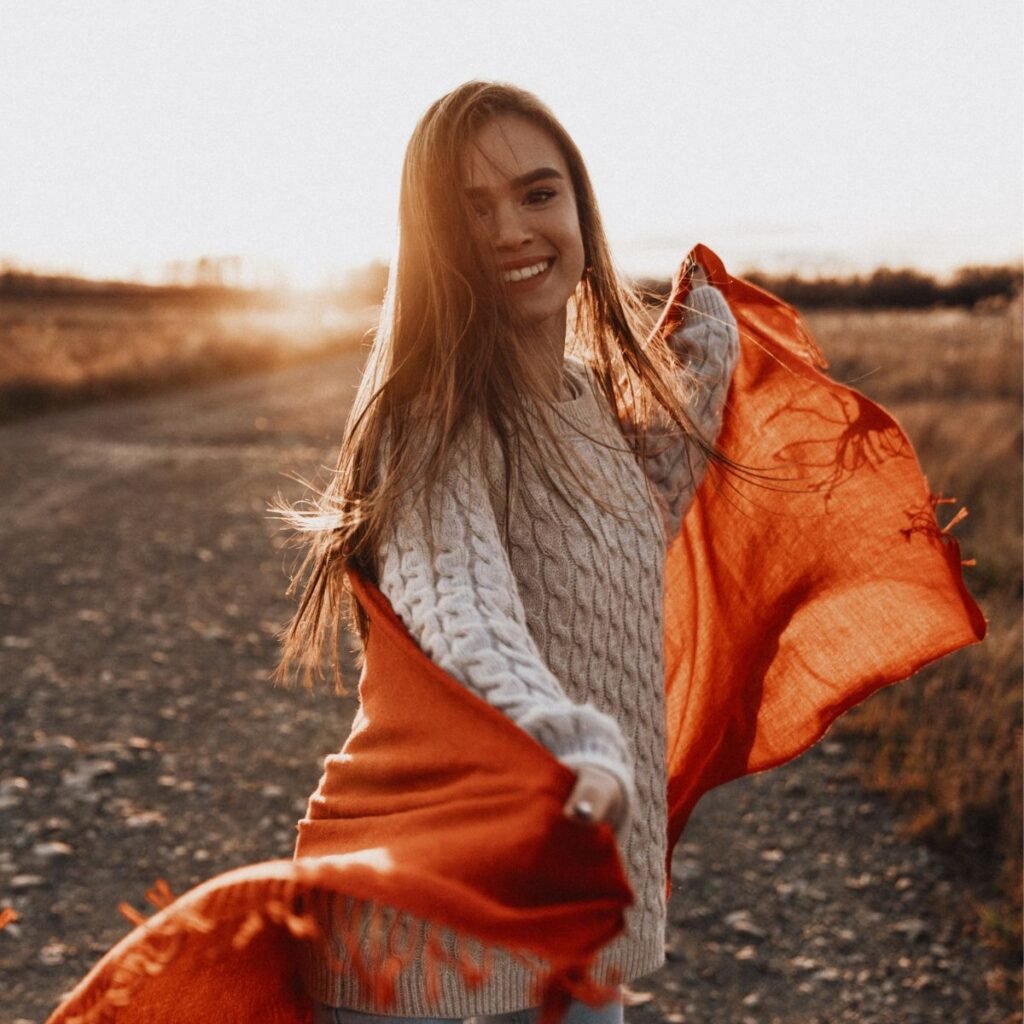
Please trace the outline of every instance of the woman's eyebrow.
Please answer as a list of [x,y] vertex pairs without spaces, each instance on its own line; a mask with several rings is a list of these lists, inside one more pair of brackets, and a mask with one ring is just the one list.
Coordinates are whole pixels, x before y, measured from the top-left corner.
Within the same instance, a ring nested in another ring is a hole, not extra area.
[[[509,180],[509,184],[512,189],[524,188],[540,180],[556,178],[563,181],[563,175],[556,169],[549,167],[541,167]],[[465,189],[466,195],[471,198],[485,196],[490,190],[483,187],[469,187]]]

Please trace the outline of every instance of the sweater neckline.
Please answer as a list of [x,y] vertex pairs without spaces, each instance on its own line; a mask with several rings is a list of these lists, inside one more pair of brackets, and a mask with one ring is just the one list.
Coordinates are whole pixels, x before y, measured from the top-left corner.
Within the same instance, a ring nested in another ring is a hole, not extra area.
[[[547,406],[553,413],[556,427],[568,428],[572,434],[580,433],[589,434],[593,432],[600,418],[598,398],[589,366],[577,357],[567,357],[563,362],[563,377],[567,388],[572,394],[568,397],[548,401]],[[527,400],[528,405],[533,403]]]
[[[571,397],[545,400],[544,407],[551,412],[554,429],[571,441],[582,435],[588,438],[606,430],[609,422],[606,404],[598,388],[589,365],[577,357],[571,356],[563,360],[563,377],[573,392]],[[525,397],[525,408],[531,416],[538,416],[538,406],[532,398]]]

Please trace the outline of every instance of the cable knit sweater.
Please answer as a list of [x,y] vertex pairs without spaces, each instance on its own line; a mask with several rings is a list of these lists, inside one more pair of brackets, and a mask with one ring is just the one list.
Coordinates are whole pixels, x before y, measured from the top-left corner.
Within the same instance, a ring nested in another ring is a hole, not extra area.
[[[615,969],[624,982],[653,971],[664,962],[666,805],[662,579],[666,540],[675,535],[706,466],[698,449],[677,434],[655,425],[659,451],[641,467],[624,439],[624,432],[584,364],[570,359],[563,364],[570,397],[555,404],[560,432],[589,488],[611,507],[608,511],[581,492],[568,499],[546,484],[536,465],[524,458],[513,508],[505,507],[502,464],[496,439],[469,434],[457,445],[429,508],[410,493],[395,518],[393,534],[381,552],[379,587],[430,659],[517,723],[569,767],[594,764],[614,773],[627,795],[627,813],[617,829],[624,866],[636,896],[624,933],[601,952],[595,975],[605,981]],[[702,384],[690,410],[705,439],[714,442],[738,349],[734,318],[718,291],[705,285],[689,294],[687,319],[671,340],[674,350]],[[492,976],[476,990],[467,989],[454,973],[441,978],[442,1006],[426,1006],[417,972],[407,969],[399,984],[396,1014],[459,1017],[507,1012],[531,1005],[532,972],[518,959],[497,949]],[[372,1012],[373,1007],[349,974],[339,975],[315,963],[307,982],[313,996],[323,1002]],[[450,950],[461,940],[445,930],[441,939]],[[509,529],[509,547],[502,544],[506,519]]]

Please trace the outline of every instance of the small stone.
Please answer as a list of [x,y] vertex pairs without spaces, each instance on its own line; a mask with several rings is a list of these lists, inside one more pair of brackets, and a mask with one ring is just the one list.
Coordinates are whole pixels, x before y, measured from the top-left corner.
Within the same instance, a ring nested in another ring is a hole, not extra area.
[[12,890],[19,891],[35,888],[46,887],[47,881],[43,876],[31,874],[20,874],[14,876],[10,881],[9,885]]
[[40,949],[38,957],[40,961],[47,966],[56,966],[64,963],[67,957],[75,952],[73,948],[66,945],[55,939],[51,939]]
[[735,933],[760,940],[765,937],[765,932],[752,921],[748,910],[739,910],[726,915],[724,922]]
[[789,964],[798,970],[803,971],[810,971],[818,969],[819,965],[818,961],[809,957],[799,955],[789,959]]
[[760,993],[753,991],[745,996],[742,1000],[742,1005],[747,1008],[753,1009],[759,1006],[762,1000]]
[[910,942],[915,943],[923,940],[927,938],[930,932],[929,926],[922,920],[914,918],[900,921],[892,925],[890,930],[895,933],[903,935]]
[[94,781],[98,778],[110,776],[116,774],[116,765],[113,761],[102,759],[97,760],[84,760],[78,763],[73,769],[62,773],[62,783],[67,787],[73,790],[82,791],[91,787]]
[[734,955],[734,959],[741,962],[751,961],[756,959],[758,954],[756,948],[751,945],[747,945],[736,951]]
[[45,861],[53,861],[69,857],[73,855],[73,848],[68,844],[64,842],[55,840],[35,844],[32,851],[34,856]]
[[166,824],[166,818],[160,811],[154,810],[140,810],[128,814],[125,818],[125,824],[130,828],[144,828]]
[[874,879],[872,875],[868,873],[863,873],[857,876],[848,877],[843,881],[846,888],[856,891],[861,891],[869,887],[874,883]]

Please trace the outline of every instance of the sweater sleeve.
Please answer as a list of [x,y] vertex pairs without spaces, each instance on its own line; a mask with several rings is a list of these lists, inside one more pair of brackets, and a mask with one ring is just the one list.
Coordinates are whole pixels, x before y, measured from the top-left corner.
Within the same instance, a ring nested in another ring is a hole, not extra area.
[[433,488],[429,511],[421,490],[408,489],[399,502],[390,536],[381,549],[379,586],[414,638],[436,664],[511,719],[567,766],[575,769],[584,764],[605,768],[621,783],[626,807],[618,828],[629,818],[634,799],[631,757],[617,721],[591,705],[572,703],[544,661],[527,627],[523,604],[497,525],[479,452],[468,431],[453,448],[444,472]]
[[[687,314],[682,326],[670,336],[669,343],[675,354],[694,376],[697,388],[689,409],[694,424],[708,444],[714,444],[721,429],[724,406],[738,356],[738,333],[735,318],[720,292],[712,286],[701,286],[690,292],[687,301]],[[707,468],[707,457],[665,417],[655,421],[648,430],[648,452],[644,469],[660,498],[667,539],[674,538]]]

